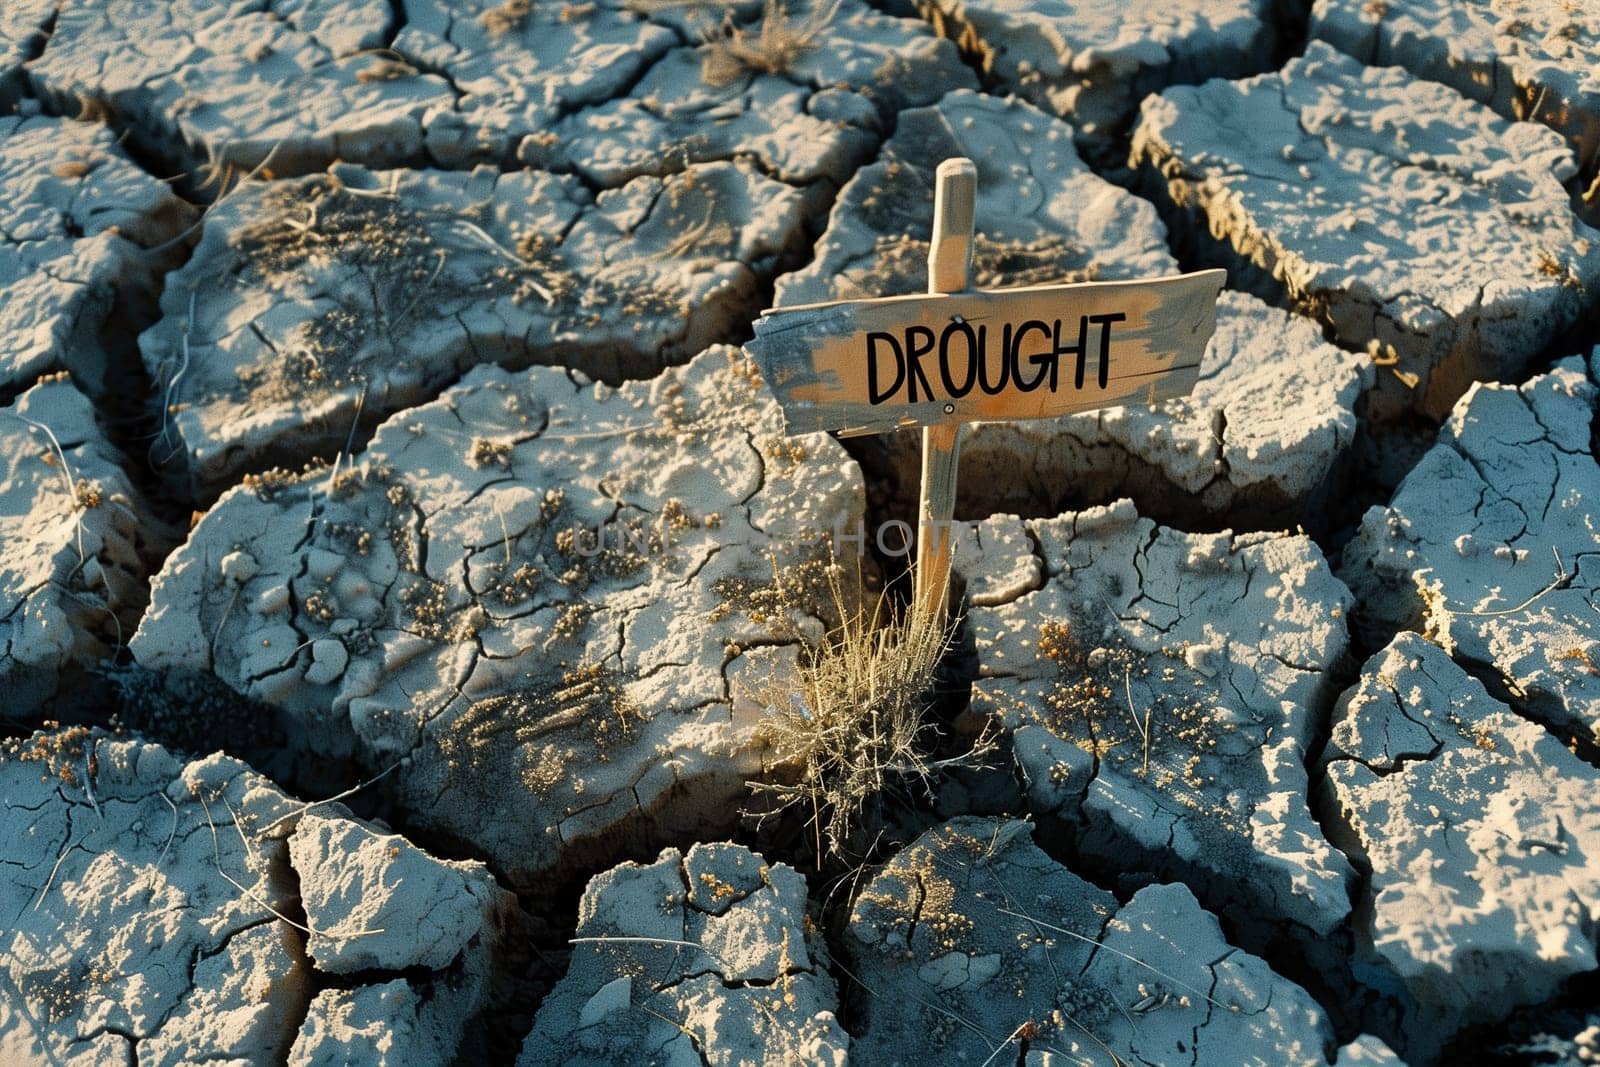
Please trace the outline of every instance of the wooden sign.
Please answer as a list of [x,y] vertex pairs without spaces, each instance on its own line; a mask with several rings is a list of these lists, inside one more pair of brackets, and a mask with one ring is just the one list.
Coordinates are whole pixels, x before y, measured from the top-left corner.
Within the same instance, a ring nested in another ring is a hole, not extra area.
[[1223,271],[1211,270],[1169,278],[908,296],[865,301],[827,303],[767,311],[755,324],[755,339],[747,344],[784,410],[790,434],[832,429],[847,435],[889,432],[904,426],[1041,418],[1130,403],[1151,404],[1192,392],[1206,345],[1214,331],[1216,298],[1226,279]]
[[949,159],[937,169],[928,294],[825,303],[764,311],[746,345],[783,408],[789,434],[834,430],[843,436],[886,432],[913,425],[924,427],[916,573],[915,611],[942,622],[949,574],[949,534],[955,501],[958,430],[961,423],[1042,418],[1125,404],[1150,404],[1191,393],[1215,325],[1215,303],[1227,275],[1219,269],[1154,280],[1103,282],[982,291],[969,289],[977,173],[970,159]]

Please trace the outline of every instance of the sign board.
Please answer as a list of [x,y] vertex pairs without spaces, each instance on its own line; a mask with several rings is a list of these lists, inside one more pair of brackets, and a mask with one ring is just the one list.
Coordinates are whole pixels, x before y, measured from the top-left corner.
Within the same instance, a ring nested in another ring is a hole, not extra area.
[[789,434],[831,430],[847,436],[921,426],[923,436],[914,611],[943,624],[950,563],[949,533],[955,502],[959,425],[966,422],[1035,419],[1125,404],[1150,404],[1190,393],[1196,383],[1204,351],[1215,329],[1215,300],[1227,280],[1219,269],[1154,280],[1103,282],[982,291],[969,289],[977,174],[970,159],[946,159],[937,170],[929,262],[929,293],[766,310],[754,325],[754,338],[745,345],[781,404]]
[[1216,298],[1225,281],[1225,271],[1209,270],[1156,280],[1086,283],[837,302],[768,311],[755,324],[755,338],[746,344],[783,408],[790,434],[832,429],[845,436],[888,432],[903,427],[1041,418],[1130,403],[1150,404],[1190,393],[1197,379],[1204,350],[1214,331]]

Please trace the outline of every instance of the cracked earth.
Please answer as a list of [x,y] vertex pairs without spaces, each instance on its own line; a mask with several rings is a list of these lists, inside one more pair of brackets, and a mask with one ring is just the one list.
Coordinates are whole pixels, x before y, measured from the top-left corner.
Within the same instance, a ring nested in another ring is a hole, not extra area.
[[[1013,0],[13,0],[0,5],[0,1064],[1068,1064],[1575,1064],[1600,1058],[1600,570],[1600,14],[1580,0],[1224,0],[1114,5]],[[799,683],[862,597],[905,609],[904,559],[874,530],[915,514],[917,437],[793,437],[743,343],[762,308],[923,291],[936,164],[959,154],[978,166],[974,279],[985,288],[1229,271],[1196,389],[1177,401],[962,430],[952,639],[920,706],[924,779],[895,766],[841,849],[824,849],[822,812],[763,805],[807,772],[773,724],[814,716]]]

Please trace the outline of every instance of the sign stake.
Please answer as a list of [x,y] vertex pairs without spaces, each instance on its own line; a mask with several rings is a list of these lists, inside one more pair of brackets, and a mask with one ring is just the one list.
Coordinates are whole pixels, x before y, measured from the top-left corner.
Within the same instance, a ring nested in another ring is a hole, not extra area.
[[[917,534],[917,554],[913,570],[915,615],[928,624],[940,628],[945,623],[951,563],[951,535],[956,495],[960,424],[953,422],[923,427]],[[969,158],[952,158],[941,162],[936,173],[933,226],[928,263],[928,290],[930,294],[962,293],[969,288],[973,248],[977,168]]]

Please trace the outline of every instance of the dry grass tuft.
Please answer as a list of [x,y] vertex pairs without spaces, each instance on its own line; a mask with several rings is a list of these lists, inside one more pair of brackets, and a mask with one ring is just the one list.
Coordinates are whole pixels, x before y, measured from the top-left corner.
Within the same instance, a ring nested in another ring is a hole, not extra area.
[[781,0],[766,0],[759,28],[754,29],[738,26],[728,20],[704,39],[707,46],[703,59],[701,77],[709,85],[720,87],[729,85],[748,74],[784,74],[790,71],[801,55],[815,47],[817,35],[834,19],[841,0],[832,0],[802,16],[790,14]]
[[[921,715],[933,692],[936,670],[949,642],[953,627],[911,611],[897,616],[882,592],[871,602],[862,594],[859,570],[848,586],[841,565],[828,567],[828,586],[839,623],[825,642],[804,652],[797,674],[771,678],[752,694],[767,711],[755,737],[771,747],[780,766],[796,768],[786,780],[750,782],[751,790],[771,802],[763,817],[797,807],[809,810],[819,856],[841,854],[864,809],[895,782],[911,779],[926,783],[941,765],[930,758],[932,729]],[[982,740],[964,759],[976,758],[985,749]]]
[[32,762],[42,765],[41,780],[58,782],[75,787],[98,774],[98,759],[94,751],[95,738],[92,730],[83,724],[64,726],[56,720],[45,720],[35,734],[26,738],[0,740],[0,760],[13,758],[21,762]]

